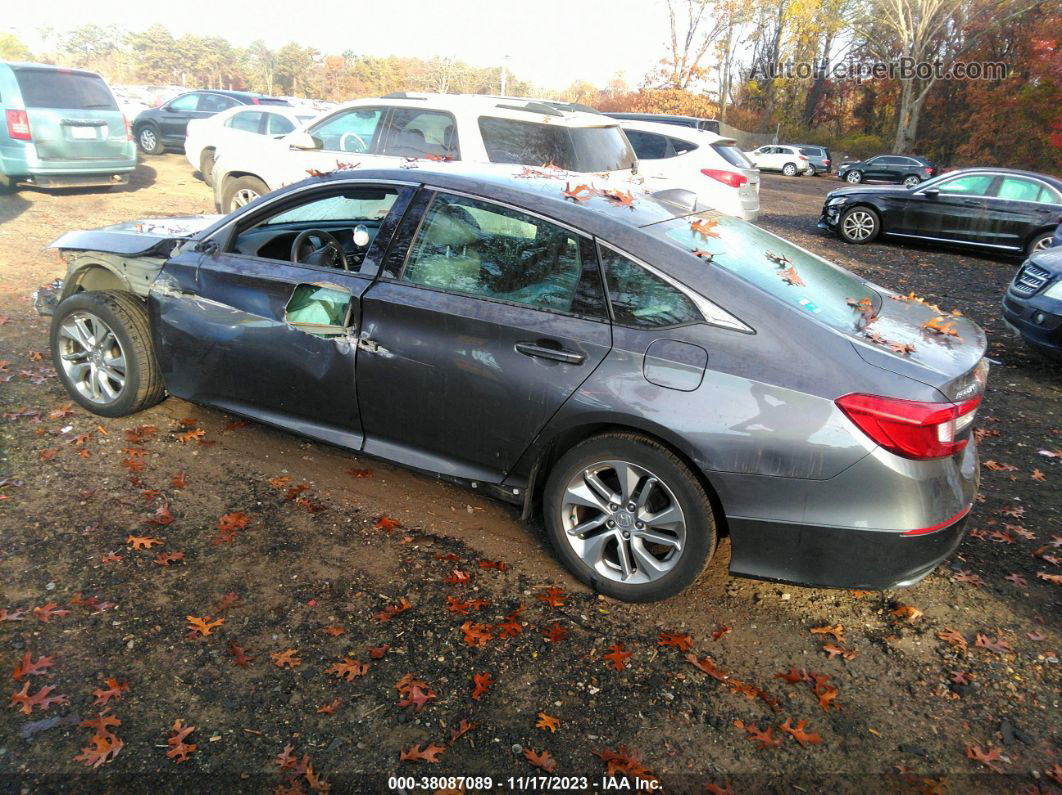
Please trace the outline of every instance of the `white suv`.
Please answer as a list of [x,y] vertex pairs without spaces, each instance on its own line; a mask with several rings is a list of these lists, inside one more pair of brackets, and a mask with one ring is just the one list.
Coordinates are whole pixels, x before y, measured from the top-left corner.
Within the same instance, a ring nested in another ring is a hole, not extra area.
[[747,153],[748,158],[761,170],[779,171],[788,176],[795,176],[814,173],[814,167],[806,156],[801,153],[796,146],[768,145]]
[[529,99],[472,95],[422,94],[403,93],[345,103],[305,128],[276,139],[268,138],[217,149],[214,171],[215,202],[220,212],[229,212],[270,191],[318,173],[345,167],[392,167],[403,164],[413,166],[418,159],[552,166],[574,172],[608,173],[609,177],[629,178],[636,163],[636,157],[616,120],[603,115],[562,109],[553,104]]

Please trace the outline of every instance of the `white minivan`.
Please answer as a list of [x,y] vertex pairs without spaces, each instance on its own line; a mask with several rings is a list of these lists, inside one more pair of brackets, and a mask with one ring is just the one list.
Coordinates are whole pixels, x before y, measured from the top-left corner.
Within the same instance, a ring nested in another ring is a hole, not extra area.
[[735,140],[707,131],[656,122],[624,121],[620,124],[639,160],[639,176],[649,190],[683,189],[695,193],[700,204],[751,222],[758,218],[760,173],[738,147]]

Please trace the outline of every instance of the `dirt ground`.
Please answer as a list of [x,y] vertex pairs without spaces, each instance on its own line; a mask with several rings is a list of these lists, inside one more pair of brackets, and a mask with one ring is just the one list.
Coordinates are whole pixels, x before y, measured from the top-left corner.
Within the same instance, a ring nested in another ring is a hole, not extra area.
[[[211,194],[177,153],[146,159],[129,187],[111,192],[23,192],[0,198],[0,673],[16,697],[0,711],[0,791],[304,791],[464,790],[545,788],[535,777],[553,766],[562,786],[603,792],[616,782],[659,781],[668,791],[1059,792],[1061,776],[1059,585],[1037,576],[1062,574],[1062,373],[1006,334],[997,304],[1018,263],[888,242],[852,248],[815,230],[815,219],[834,178],[764,177],[762,225],[881,283],[963,311],[987,329],[994,366],[979,423],[984,487],[959,553],[915,588],[884,593],[820,590],[729,578],[727,540],[692,589],[666,603],[634,607],[594,596],[563,573],[536,526],[522,524],[513,509],[436,481],[171,398],[137,417],[104,421],[70,405],[49,364],[46,322],[34,316],[28,292],[62,273],[62,264],[43,246],[63,232],[141,217],[212,211]],[[95,748],[107,759],[95,770],[74,757]],[[178,719],[193,752],[167,742]],[[131,550],[130,536],[159,538],[163,544]],[[424,751],[438,763],[399,760]],[[194,631],[186,617],[203,619],[210,632]],[[475,674],[494,682],[476,695]],[[395,688],[407,674],[420,683]],[[476,727],[454,738],[464,720]]]

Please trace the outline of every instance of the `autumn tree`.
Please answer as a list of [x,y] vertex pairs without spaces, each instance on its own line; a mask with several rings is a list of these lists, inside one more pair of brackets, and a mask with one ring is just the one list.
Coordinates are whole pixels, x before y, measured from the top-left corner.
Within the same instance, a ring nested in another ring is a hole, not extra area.
[[673,89],[685,91],[706,77],[706,70],[702,63],[709,50],[724,29],[725,24],[717,13],[718,0],[665,0],[669,27],[668,51],[658,68],[647,77],[647,85],[657,88]]
[[0,33],[0,60],[13,61],[25,61],[30,59],[31,55],[30,51],[19,38],[12,34],[8,33]]

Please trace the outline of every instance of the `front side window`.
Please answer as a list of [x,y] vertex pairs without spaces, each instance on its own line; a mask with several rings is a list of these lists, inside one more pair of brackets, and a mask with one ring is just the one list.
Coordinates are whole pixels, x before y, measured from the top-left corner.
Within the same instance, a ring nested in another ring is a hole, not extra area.
[[173,110],[184,112],[195,111],[199,104],[199,99],[200,95],[194,94],[188,94],[178,97],[171,101],[167,107]]
[[551,164],[559,168],[577,172],[599,172],[631,169],[636,155],[619,126],[597,127],[567,127],[562,125],[480,116],[479,127],[489,162],[532,165]]
[[254,133],[259,132],[262,115],[262,111],[243,111],[235,114],[226,121],[225,126],[237,130]]
[[451,114],[444,112],[415,109],[397,108],[393,112],[383,137],[382,154],[405,157],[430,157],[459,159],[455,121]]
[[936,187],[941,194],[953,194],[975,196],[987,196],[992,183],[994,179],[994,175],[980,174],[960,177],[939,183]]
[[623,255],[605,246],[600,246],[599,250],[608,294],[614,320],[617,324],[641,328],[655,328],[676,326],[703,321],[703,317],[692,302],[683,292]]
[[537,309],[604,319],[605,315],[603,294],[593,245],[584,237],[541,219],[498,205],[468,198],[439,194],[433,200],[422,222],[400,277],[403,282],[473,296],[520,304]]
[[326,119],[309,131],[317,145],[323,150],[354,153],[365,153],[373,151],[373,145],[379,124],[384,112],[383,108],[356,108],[339,113]]

